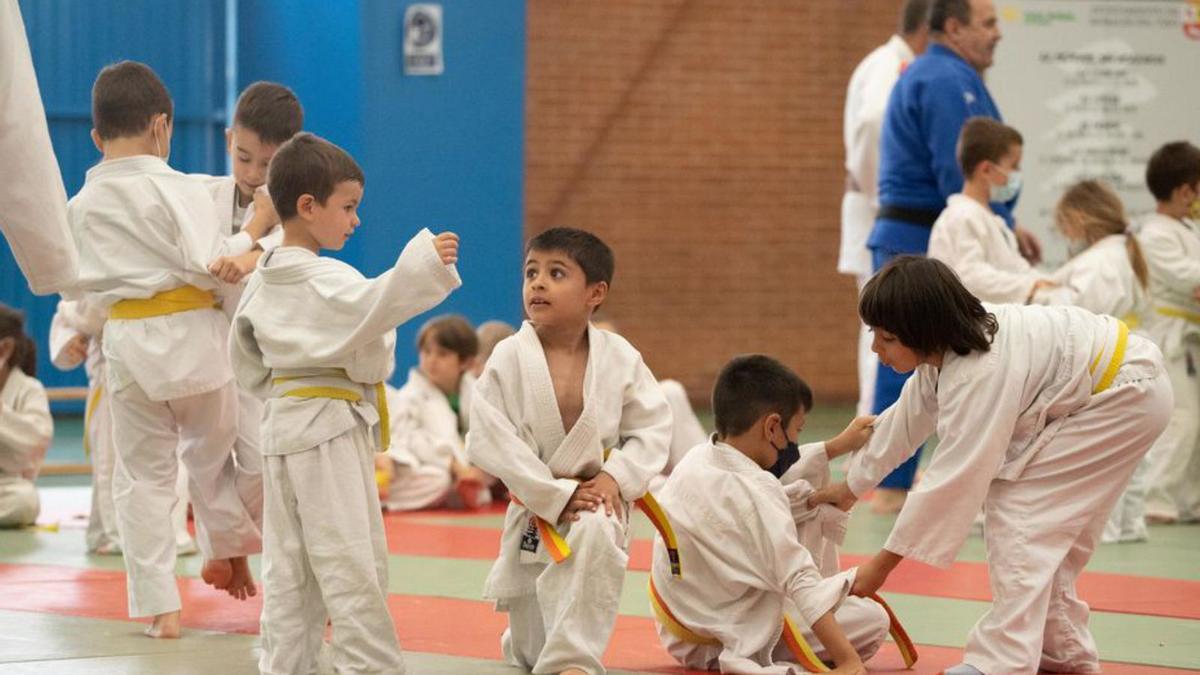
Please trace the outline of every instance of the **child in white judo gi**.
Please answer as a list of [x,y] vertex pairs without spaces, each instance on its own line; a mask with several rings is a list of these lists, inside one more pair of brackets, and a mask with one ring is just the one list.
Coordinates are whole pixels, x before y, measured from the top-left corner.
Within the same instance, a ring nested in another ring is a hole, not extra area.
[[[252,272],[264,250],[270,250],[282,242],[283,232],[266,188],[268,165],[280,145],[302,130],[304,116],[300,102],[290,89],[277,83],[261,81],[249,85],[237,99],[231,126],[225,130],[226,148],[231,160],[232,172],[229,176],[206,176],[202,178],[213,198],[218,218],[217,227],[222,237],[244,237],[246,232],[262,233],[250,249],[242,254],[219,257],[210,264],[210,273],[228,284],[222,288],[222,306],[231,323],[245,285],[245,276]],[[262,457],[259,445],[259,429],[262,418],[262,401],[239,385],[237,389],[238,407],[237,436],[234,446],[237,489],[259,528],[262,524]]]
[[175,502],[176,467],[181,460],[187,467],[199,547],[206,560],[202,576],[221,579],[220,586],[242,600],[255,591],[246,556],[261,549],[261,534],[237,493],[232,449],[236,432],[236,391],[224,341],[228,321],[218,307],[218,282],[207,267],[218,256],[244,252],[258,233],[236,240],[219,237],[212,200],[201,184],[166,165],[171,143],[173,103],[162,81],[144,64],[127,61],[104,67],[93,86],[93,139],[104,159],[88,171],[84,186],[68,205],[68,214],[79,255],[78,288],[89,301],[108,311],[103,343],[117,460],[113,489],[128,578],[129,616],[154,616],[149,636],[178,637],[180,600],[174,574],[175,550],[170,512]]
[[1153,524],[1200,521],[1200,332],[1200,148],[1186,141],[1165,144],[1152,155],[1146,170],[1146,182],[1157,203],[1155,212],[1147,217],[1137,235],[1149,265],[1152,308],[1147,314],[1145,330],[1162,350],[1175,396],[1175,405],[1168,427],[1150,453],[1147,476],[1146,519]]
[[[1106,314],[1123,320],[1133,330],[1143,325],[1149,304],[1147,264],[1137,240],[1129,229],[1123,205],[1118,196],[1104,183],[1094,180],[1084,180],[1069,187],[1059,200],[1055,210],[1056,224],[1075,252],[1071,259],[1050,276],[1057,286],[1039,290],[1032,301],[1044,304],[1070,304],[1098,314]],[[1149,463],[1144,459],[1135,471],[1128,486],[1115,506],[1102,535],[1102,542],[1129,542],[1146,540],[1147,532],[1144,517],[1144,475]]]
[[878,416],[869,444],[851,458],[846,481],[821,490],[809,501],[850,507],[936,431],[941,443],[919,486],[911,493],[882,551],[859,567],[851,592],[858,595],[874,593],[905,557],[940,567],[950,566],[982,506],[993,604],[970,633],[962,664],[946,671],[949,675],[1100,671],[1096,646],[1087,625],[1088,607],[1076,594],[1075,582],[1090,558],[1110,512],[1138,462],[1168,422],[1172,397],[1159,349],[1115,318],[1064,306],[983,305],[966,290],[951,270],[938,260],[908,256],[896,259],[870,280],[860,297],[859,314],[875,333],[874,349],[883,363],[901,372],[914,371],[896,403]]
[[933,226],[930,236],[928,255],[949,265],[972,294],[986,302],[1027,303],[1037,289],[1051,283],[1021,255],[1014,232],[990,207],[990,202],[1007,202],[1015,196],[1021,186],[1019,170],[1023,145],[1022,136],[1014,129],[990,118],[977,117],[967,120],[959,136],[958,157],[964,180],[962,192],[949,197],[945,208]]
[[523,300],[528,319],[517,334],[498,344],[477,384],[466,448],[470,461],[505,484],[513,499],[507,511],[499,556],[486,581],[484,595],[510,617],[501,642],[506,661],[537,673],[604,673],[601,659],[615,624],[629,546],[628,505],[645,494],[650,480],[661,471],[667,460],[671,429],[671,413],[656,381],[637,351],[621,337],[593,326],[589,319],[607,296],[615,265],[611,249],[593,234],[570,228],[553,228],[531,239],[526,248]]
[[23,314],[0,303],[0,528],[21,527],[34,524],[40,511],[40,501],[34,484],[53,435],[53,423],[44,386],[36,379],[36,347],[25,331]]
[[[121,555],[122,551],[116,518],[113,482],[116,459],[109,396],[105,390],[107,367],[103,352],[103,330],[107,312],[96,308],[85,300],[60,300],[51,323],[49,340],[51,362],[60,370],[71,370],[84,364],[88,382],[84,419],[84,448],[92,464],[92,496],[85,541],[88,552],[104,555]],[[198,551],[187,527],[187,470],[179,465],[175,489],[178,498],[171,515],[177,555],[192,555]]]
[[418,366],[410,371],[407,383],[397,391],[389,387],[388,405],[390,413],[391,446],[386,454],[376,455],[376,469],[381,488],[381,500],[389,510],[408,511],[440,506],[474,508],[491,503],[490,483],[495,481],[466,461],[464,441],[475,378],[468,372],[478,351],[478,339],[472,326],[460,315],[448,315],[430,319],[417,335]]
[[[752,355],[734,358],[721,371],[714,386],[712,402],[717,434],[689,451],[658,494],[663,509],[669,514],[681,560],[681,574],[674,576],[666,542],[659,535],[654,544],[650,594],[661,640],[671,655],[687,668],[735,673],[791,673],[813,668],[820,661],[834,661],[838,672],[863,672],[862,662],[874,655],[889,631],[887,611],[871,599],[847,596],[855,571],[838,572],[836,543],[825,543],[832,528],[845,532],[845,514],[826,504],[810,511],[806,500],[829,480],[829,460],[863,446],[870,434],[871,417],[857,418],[842,434],[826,442],[797,447],[795,440],[812,405],[812,391],[795,373],[771,357]],[[819,551],[808,550],[803,541],[817,541]]]
[[265,398],[261,440],[264,463],[264,514],[262,648],[259,669],[266,674],[308,673],[314,670],[327,618],[332,624],[332,661],[336,672],[401,673],[405,667],[387,604],[387,549],[375,477],[374,452],[387,448],[387,410],[383,382],[394,366],[395,327],[436,305],[461,283],[454,266],[459,246],[456,234],[421,231],[404,247],[392,269],[371,280],[344,262],[317,255],[321,249],[340,250],[359,225],[357,209],[363,197],[364,175],[346,151],[309,133],[301,133],[282,145],[271,162],[268,187],[285,232],[282,245],[264,254],[248,283],[234,321],[229,347],[240,385]]

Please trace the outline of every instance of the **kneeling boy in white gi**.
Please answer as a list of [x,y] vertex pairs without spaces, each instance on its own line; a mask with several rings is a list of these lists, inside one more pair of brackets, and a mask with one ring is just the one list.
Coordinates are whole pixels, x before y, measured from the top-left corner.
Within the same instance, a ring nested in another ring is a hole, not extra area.
[[[838,572],[835,544],[810,553],[801,540],[825,539],[821,529],[844,527],[844,515],[825,504],[814,512],[807,509],[807,497],[829,480],[828,460],[861,447],[869,437],[871,417],[857,418],[841,435],[827,442],[797,447],[792,438],[799,433],[812,402],[812,391],[796,374],[770,356],[754,355],[733,358],[718,376],[712,399],[717,432],[712,439],[690,450],[659,492],[662,508],[669,513],[682,560],[682,574],[672,576],[672,561],[662,536],[655,539],[651,572],[651,603],[658,620],[658,633],[669,653],[687,668],[736,673],[798,673],[794,661],[812,668],[814,658],[836,663],[838,672],[862,672],[862,661],[873,656],[888,633],[888,613],[873,600],[847,596],[855,571]],[[828,566],[814,561],[814,554],[827,560]]]
[[666,464],[672,424],[668,404],[637,350],[621,337],[589,324],[593,312],[606,298],[614,267],[612,250],[593,234],[569,228],[553,228],[529,241],[524,270],[523,301],[529,319],[516,335],[498,343],[477,385],[467,443],[470,462],[504,482],[513,497],[506,516],[499,555],[483,591],[510,620],[501,642],[507,662],[538,673],[604,673],[601,659],[615,624],[629,547],[628,504],[644,496],[649,482]]
[[332,624],[333,665],[338,672],[400,673],[405,667],[387,604],[387,551],[374,474],[373,452],[386,444],[386,408],[382,382],[392,369],[396,325],[438,304],[461,283],[453,264],[457,258],[457,235],[422,230],[404,247],[393,269],[371,280],[341,261],[318,256],[319,249],[340,250],[359,223],[356,210],[363,193],[363,172],[343,149],[310,134],[299,134],[280,147],[269,168],[269,191],[285,231],[282,245],[263,256],[242,297],[229,342],[239,384],[267,398],[261,432],[264,461],[264,511],[262,653],[259,665],[262,673],[304,673],[313,671],[328,616]]

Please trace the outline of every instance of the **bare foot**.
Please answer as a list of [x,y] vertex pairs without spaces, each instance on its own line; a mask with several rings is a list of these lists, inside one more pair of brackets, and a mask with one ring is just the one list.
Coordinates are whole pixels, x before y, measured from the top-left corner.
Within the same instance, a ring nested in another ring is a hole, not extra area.
[[230,559],[205,560],[202,568],[201,576],[205,583],[222,590],[228,589],[233,578],[233,569]]
[[566,670],[561,672],[560,675],[588,675],[584,670],[573,668]]
[[877,488],[874,492],[871,501],[871,512],[878,514],[894,514],[900,512],[907,498],[907,491],[903,490],[884,488]]
[[149,637],[161,639],[176,639],[180,637],[181,631],[180,611],[179,610],[162,614],[155,615],[153,622],[143,633]]
[[229,559],[232,570],[231,579],[226,589],[231,596],[243,601],[257,593],[256,586],[246,556],[242,556]]
[[1177,523],[1178,519],[1169,515],[1157,514],[1152,513],[1145,516],[1145,522],[1150,525],[1172,525]]

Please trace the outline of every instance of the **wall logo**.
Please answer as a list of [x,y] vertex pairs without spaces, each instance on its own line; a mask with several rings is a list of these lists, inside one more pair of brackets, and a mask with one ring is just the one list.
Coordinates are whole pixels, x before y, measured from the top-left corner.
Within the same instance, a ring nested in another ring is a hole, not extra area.
[[404,71],[406,75],[440,75],[444,68],[442,46],[442,7],[438,4],[413,4],[406,9],[403,28],[404,32],[403,43]]
[[1015,23],[1020,22],[1022,18],[1022,14],[1020,9],[1013,5],[1006,5],[1001,7],[999,15],[1002,20],[1008,23]]

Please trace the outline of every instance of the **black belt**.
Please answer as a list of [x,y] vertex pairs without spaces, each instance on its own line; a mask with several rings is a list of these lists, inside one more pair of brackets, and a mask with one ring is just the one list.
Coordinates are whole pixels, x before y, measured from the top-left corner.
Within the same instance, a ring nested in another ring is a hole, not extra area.
[[941,211],[886,205],[882,205],[877,214],[878,219],[896,220],[931,228],[939,216]]

